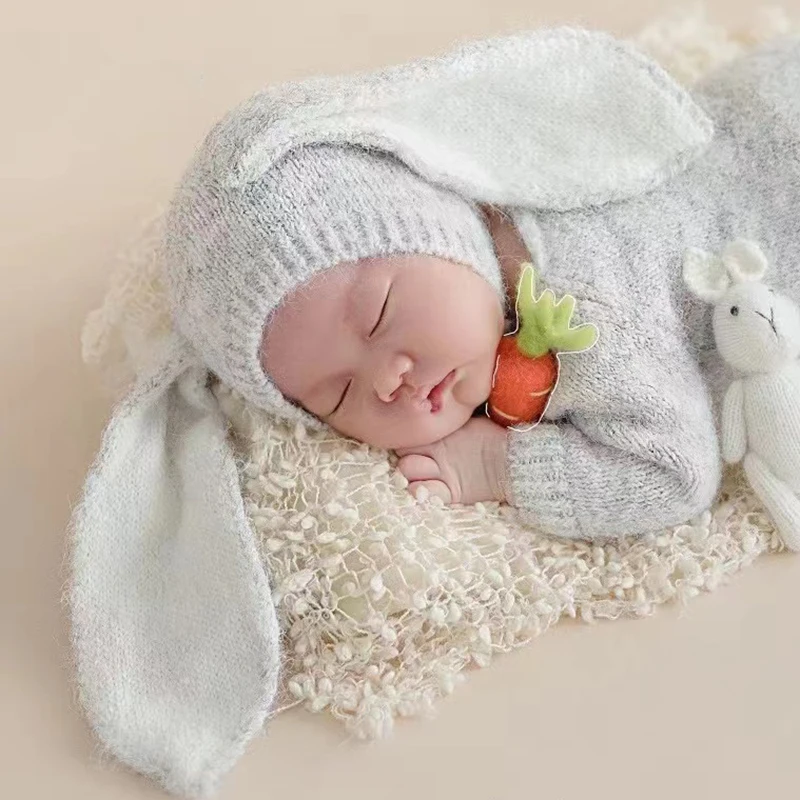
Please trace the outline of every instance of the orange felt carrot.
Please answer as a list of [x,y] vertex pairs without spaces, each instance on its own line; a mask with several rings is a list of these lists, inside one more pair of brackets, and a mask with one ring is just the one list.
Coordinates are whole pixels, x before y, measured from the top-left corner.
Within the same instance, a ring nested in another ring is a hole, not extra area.
[[516,303],[517,329],[502,338],[498,348],[491,392],[486,407],[487,414],[496,423],[505,427],[538,423],[546,409],[557,383],[560,369],[559,354],[584,351],[595,345],[598,334],[596,327],[590,323],[570,328],[576,300],[569,294],[556,301],[554,293],[548,289],[535,299],[535,276],[533,266],[527,262],[523,267],[518,286]]

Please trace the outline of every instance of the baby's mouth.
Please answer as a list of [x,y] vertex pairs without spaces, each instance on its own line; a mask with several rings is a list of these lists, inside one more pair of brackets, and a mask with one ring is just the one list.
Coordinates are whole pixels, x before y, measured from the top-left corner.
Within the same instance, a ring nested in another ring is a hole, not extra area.
[[427,397],[431,404],[430,413],[436,413],[442,408],[444,393],[452,384],[456,376],[456,371],[455,369],[450,372],[438,383],[431,390]]

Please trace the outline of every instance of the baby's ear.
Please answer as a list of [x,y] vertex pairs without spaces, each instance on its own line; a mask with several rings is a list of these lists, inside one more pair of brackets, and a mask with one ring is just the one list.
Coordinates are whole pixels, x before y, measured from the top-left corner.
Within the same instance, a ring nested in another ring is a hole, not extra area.
[[684,168],[704,150],[714,133],[710,119],[685,90],[661,68],[630,45],[600,32],[561,28],[534,31],[483,41],[469,42],[444,55],[364,74],[302,82],[259,94],[216,130],[224,182],[236,186],[262,178],[285,153],[297,147],[323,142],[374,148],[392,153],[424,177],[482,203],[543,209],[566,210],[626,199],[652,189]]
[[735,283],[741,283],[760,280],[766,273],[768,266],[768,261],[764,253],[755,242],[745,239],[737,239],[726,246],[722,254],[722,260],[728,272]]
[[689,248],[685,251],[683,263],[683,275],[685,283],[693,294],[708,303],[714,303],[723,295],[730,285],[730,280],[726,271],[726,266],[719,257],[698,248]]

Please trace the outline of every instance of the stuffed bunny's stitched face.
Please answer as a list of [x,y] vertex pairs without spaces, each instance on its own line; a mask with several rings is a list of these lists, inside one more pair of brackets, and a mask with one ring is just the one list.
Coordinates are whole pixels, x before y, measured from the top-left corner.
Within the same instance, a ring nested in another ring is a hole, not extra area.
[[718,350],[725,360],[734,367],[748,374],[772,371],[797,358],[800,353],[800,311],[791,300],[757,281],[733,286],[714,308],[713,324]]

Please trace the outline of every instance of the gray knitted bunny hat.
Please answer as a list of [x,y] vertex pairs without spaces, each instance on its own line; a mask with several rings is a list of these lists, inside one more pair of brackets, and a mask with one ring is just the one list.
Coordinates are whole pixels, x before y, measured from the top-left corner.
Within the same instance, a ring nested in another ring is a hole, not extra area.
[[175,324],[205,366],[251,402],[285,420],[320,428],[323,422],[285,398],[260,365],[260,344],[267,320],[289,293],[317,274],[338,264],[375,256],[422,253],[472,266],[504,298],[503,282],[490,235],[477,204],[423,179],[392,155],[359,147],[322,144],[302,147],[286,155],[267,174],[242,186],[227,186],[198,163],[180,186],[168,216],[165,261]]

